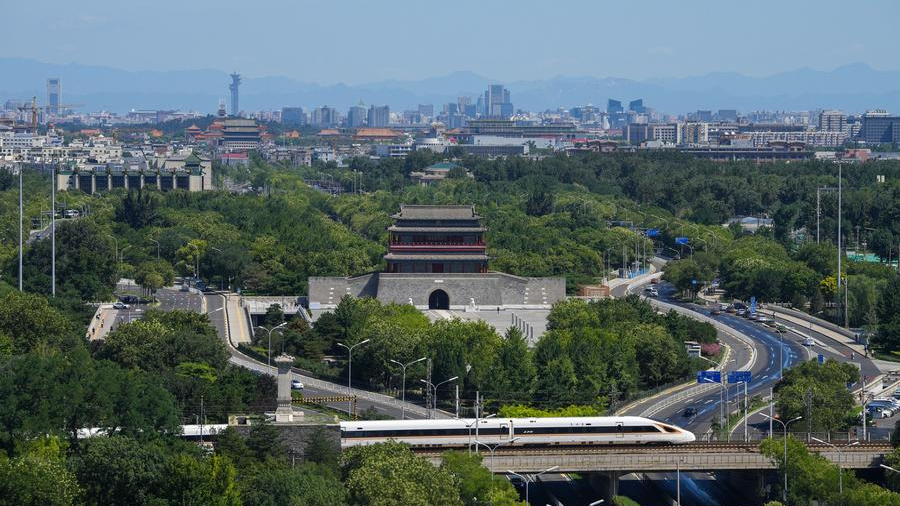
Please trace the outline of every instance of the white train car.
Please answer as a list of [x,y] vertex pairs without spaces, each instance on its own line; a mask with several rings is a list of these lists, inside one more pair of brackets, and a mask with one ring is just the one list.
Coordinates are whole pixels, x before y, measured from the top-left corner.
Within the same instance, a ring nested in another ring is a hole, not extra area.
[[519,418],[495,418],[479,420],[477,432],[474,419],[380,421],[349,421],[340,423],[342,447],[374,444],[392,440],[418,447],[465,447],[477,441],[491,445],[511,441],[513,446],[538,445],[592,445],[615,444],[680,444],[696,441],[694,434],[676,426],[646,418],[622,416],[618,417]]

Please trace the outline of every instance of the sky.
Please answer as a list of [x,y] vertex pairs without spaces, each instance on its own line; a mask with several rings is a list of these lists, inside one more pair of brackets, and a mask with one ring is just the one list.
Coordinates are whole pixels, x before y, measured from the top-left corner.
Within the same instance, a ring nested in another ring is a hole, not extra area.
[[453,71],[471,71],[496,80],[510,81],[568,76],[617,77],[636,79],[700,75],[712,72],[735,72],[758,77],[805,67],[823,70],[861,61],[879,70],[900,70],[900,39],[894,25],[900,17],[900,2],[893,0],[617,0],[380,0],[55,0],[6,1],[0,56],[26,58],[52,63],[81,63],[133,70],[236,70],[248,77],[283,76],[317,84],[361,84],[389,79],[412,80],[445,75]]

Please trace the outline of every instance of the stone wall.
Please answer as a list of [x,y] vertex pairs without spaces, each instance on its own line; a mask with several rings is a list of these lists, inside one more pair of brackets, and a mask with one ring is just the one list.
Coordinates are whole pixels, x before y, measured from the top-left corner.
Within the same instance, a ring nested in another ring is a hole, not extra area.
[[[272,424],[272,426],[278,429],[280,433],[279,439],[288,451],[289,456],[299,459],[303,458],[305,454],[306,443],[310,436],[316,432],[319,428],[324,428],[326,436],[334,443],[336,449],[340,450],[340,427],[336,424],[301,424]],[[237,425],[233,426],[242,437],[247,438],[252,426],[244,425]]]
[[373,297],[385,303],[412,304],[421,309],[427,309],[430,294],[439,289],[447,293],[451,309],[463,310],[473,302],[479,307],[547,307],[565,298],[565,279],[560,277],[554,278],[525,278],[497,272],[480,274],[444,273],[440,274],[378,273],[352,278],[309,277],[309,299],[311,309],[333,308],[344,294],[356,297]]

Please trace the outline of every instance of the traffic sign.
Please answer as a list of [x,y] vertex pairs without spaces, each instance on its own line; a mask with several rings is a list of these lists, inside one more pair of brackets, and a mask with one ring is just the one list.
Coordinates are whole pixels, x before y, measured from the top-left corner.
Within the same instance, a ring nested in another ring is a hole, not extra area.
[[705,370],[697,372],[697,383],[722,383],[721,371],[710,371]]
[[823,354],[818,354],[818,363],[820,364],[824,364],[825,360],[825,358]]
[[751,296],[750,307],[750,313],[752,314],[756,314],[757,304],[755,296]]
[[741,383],[750,383],[752,379],[751,376],[751,371],[730,371],[728,374],[728,384]]
[[658,229],[652,228],[651,229],[647,229],[646,234],[647,237],[657,237],[660,235],[660,231]]
[[689,243],[689,238],[687,237],[676,237],[675,240],[675,244],[680,244],[685,245]]

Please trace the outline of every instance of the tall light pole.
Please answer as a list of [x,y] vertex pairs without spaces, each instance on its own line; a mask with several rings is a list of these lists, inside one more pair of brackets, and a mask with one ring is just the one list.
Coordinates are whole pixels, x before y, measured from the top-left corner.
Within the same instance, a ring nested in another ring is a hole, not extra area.
[[434,394],[432,403],[433,403],[432,409],[435,411],[437,410],[438,401],[437,394],[438,388],[444,384],[448,383],[455,380],[459,379],[458,375],[436,384],[433,384],[426,380],[422,379],[421,382],[425,383],[427,388],[429,387],[433,389]]
[[19,291],[23,292],[23,259],[24,237],[23,205],[23,177],[24,167],[19,163],[19,245],[18,268],[18,279]]
[[824,441],[814,437],[811,437],[811,439],[818,442],[829,446],[833,448],[838,452],[839,478],[839,492],[841,496],[843,495],[842,480],[842,453],[843,449],[854,446],[859,445],[859,441],[855,441],[846,445],[835,445],[829,442]]
[[124,254],[127,249],[131,247],[131,245],[127,245],[121,250],[120,255],[119,263],[124,263]]
[[114,252],[114,256],[115,262],[118,262],[119,255],[118,254],[118,242],[116,237],[111,234],[105,234],[107,235],[114,240],[115,249]]
[[56,218],[56,165],[51,163],[51,190],[52,198],[51,221],[51,294],[54,298],[56,294],[56,226],[55,228]]
[[398,365],[402,368],[402,390],[401,394],[402,398],[401,417],[402,420],[405,419],[405,403],[406,405],[405,395],[406,368],[411,365],[426,360],[427,357],[422,357],[418,359],[408,363],[404,364],[398,361],[392,359],[389,361]]
[[837,291],[838,299],[840,302],[840,295],[842,284],[841,278],[842,268],[842,232],[841,230],[842,218],[842,165],[839,161],[838,192],[838,216],[837,222],[838,226],[837,235]]
[[[507,473],[518,477],[524,481],[525,487],[525,503],[530,505],[529,496],[529,485],[530,481],[528,477],[512,471],[507,469]],[[541,475],[551,471],[557,470],[559,466],[553,466],[553,467],[546,469],[535,474],[531,476],[531,480],[535,480],[537,478]]]
[[[352,395],[352,352],[355,347],[365,344],[371,340],[366,338],[365,340],[350,346],[348,346],[342,343],[336,343],[340,346],[348,349],[348,395]],[[348,415],[352,415],[352,400],[348,400]]]
[[791,423],[801,420],[804,417],[799,416],[786,422],[784,422],[774,417],[761,413],[765,417],[773,421],[777,422],[783,426],[784,434],[783,440],[784,446],[783,460],[784,472],[784,478],[783,501],[786,505],[787,501],[788,485],[787,462],[787,442],[788,428]]
[[681,506],[680,497],[680,465],[683,461],[685,457],[681,457],[676,460],[676,506]]
[[494,452],[500,447],[506,445],[511,444],[520,439],[519,437],[515,437],[507,441],[504,441],[497,443],[492,446],[490,444],[475,440],[474,442],[476,445],[480,445],[485,447],[489,450],[491,457],[490,467],[490,471],[492,475],[492,482],[493,484],[494,462]]
[[277,329],[285,326],[288,322],[284,322],[276,326],[269,328],[262,326],[257,327],[265,330],[268,334],[268,342],[267,363],[267,367],[272,373],[271,362],[271,336],[273,331]]

